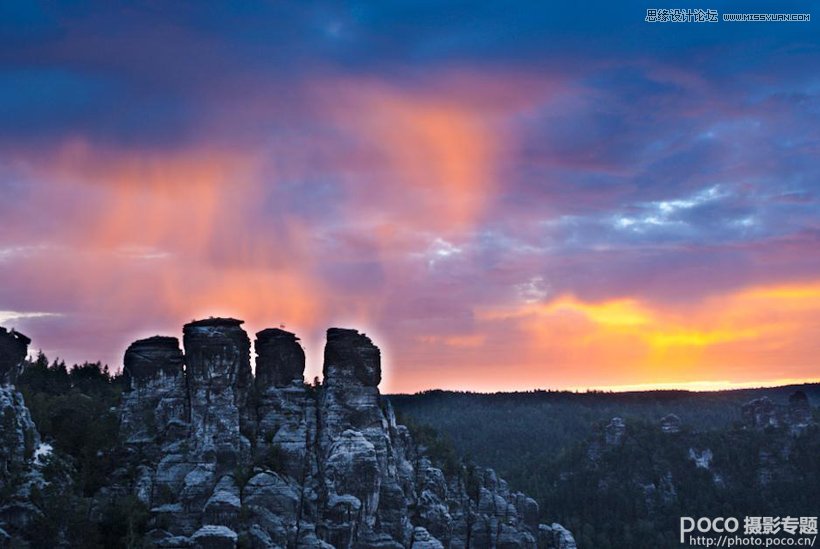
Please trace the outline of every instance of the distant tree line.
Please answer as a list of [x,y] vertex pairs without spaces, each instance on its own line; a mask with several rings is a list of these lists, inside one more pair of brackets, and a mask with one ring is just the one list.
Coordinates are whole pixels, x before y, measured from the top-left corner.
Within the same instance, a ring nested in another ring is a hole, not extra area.
[[[453,446],[434,452],[465,463],[475,462],[495,468],[511,485],[538,500],[543,522],[557,521],[573,531],[581,549],[679,547],[676,524],[680,516],[785,516],[816,515],[817,488],[820,484],[820,433],[816,426],[793,438],[784,427],[761,432],[742,427],[740,405],[764,395],[782,403],[798,387],[814,402],[820,401],[820,385],[698,393],[683,391],[655,391],[631,393],[534,391],[518,393],[480,394],[442,391],[390,396],[398,414],[420,440],[434,439],[432,447]],[[624,417],[627,427],[622,444],[610,448],[601,444],[603,428],[613,416]],[[671,412],[681,417],[684,427],[679,434],[662,433],[658,420]],[[689,454],[690,448],[699,452],[708,448],[713,455],[709,470],[697,467]],[[761,451],[765,456],[772,477],[761,485]]]

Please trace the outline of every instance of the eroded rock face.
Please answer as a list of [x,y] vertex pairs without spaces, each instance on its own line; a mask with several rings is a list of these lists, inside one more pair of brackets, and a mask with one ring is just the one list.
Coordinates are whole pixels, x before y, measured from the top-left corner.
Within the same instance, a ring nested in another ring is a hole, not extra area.
[[304,383],[305,354],[295,334],[279,329],[267,329],[257,333],[255,348],[257,355],[255,384],[257,401],[255,410],[256,424],[255,462],[261,465],[274,468],[295,478],[303,478],[312,473],[314,466],[306,459],[315,438],[317,418],[315,400],[308,397]]
[[15,383],[18,375],[22,371],[23,363],[27,355],[28,346],[31,341],[28,337],[18,332],[0,327],[0,385]]
[[21,394],[12,386],[0,386],[0,419],[2,423],[0,430],[0,488],[2,488],[10,477],[24,472],[28,467],[33,456],[40,443],[40,437]]
[[271,328],[256,333],[255,348],[257,354],[255,380],[257,388],[261,390],[270,387],[287,387],[295,382],[302,383],[305,366],[305,353],[294,334],[281,329]]
[[0,423],[0,490],[3,494],[0,504],[0,546],[13,540],[17,531],[25,527],[40,512],[30,501],[30,495],[33,485],[41,489],[44,483],[38,468],[37,452],[50,453],[50,447],[41,443],[40,436],[22,396],[13,384],[22,368],[30,340],[22,334],[0,328]]
[[17,391],[13,384],[22,368],[30,340],[22,334],[0,327],[0,375],[2,379],[0,386],[0,456],[0,489],[4,486],[12,476],[21,474],[27,468],[35,450],[40,444],[39,435],[21,394]]
[[[406,427],[398,425],[390,403],[380,395],[377,386],[381,378],[380,351],[368,337],[353,330],[329,329],[323,387],[311,387],[303,384],[304,354],[295,335],[281,330],[264,330],[257,335],[258,375],[255,381],[250,372],[248,339],[238,320],[211,318],[184,326],[185,355],[176,338],[157,336],[133,342],[124,356],[125,389],[121,406],[121,468],[102,492],[110,494],[131,492],[149,508],[151,516],[146,544],[155,547],[232,548],[236,547],[361,548],[570,548],[571,535],[558,525],[538,526],[538,504],[524,494],[513,492],[491,469],[471,468],[451,477],[435,466],[414,443]],[[0,541],[13,538],[20,527],[40,511],[25,498],[35,484],[45,486],[36,469],[43,446],[20,394],[9,384],[0,385],[0,412],[5,423],[0,434],[0,487],[14,495],[0,507]],[[26,354],[27,337],[3,331],[0,335],[0,362],[12,379]]]
[[615,446],[620,445],[625,434],[626,428],[624,420],[619,417],[613,417],[605,428],[604,433],[604,437],[606,445],[611,446]]
[[243,321],[229,318],[210,318],[186,324],[183,329],[183,338],[190,405],[190,417],[193,443],[199,456],[198,460],[214,467],[213,473],[219,475],[233,471],[249,451],[250,443],[244,434],[241,424],[246,417],[246,404],[252,375],[250,365],[250,342],[246,332],[240,327]]
[[343,432],[351,429],[361,433],[374,447],[382,469],[387,469],[387,455],[389,443],[389,434],[387,428],[387,419],[382,408],[383,401],[378,390],[381,374],[380,351],[367,336],[355,330],[332,328],[328,330],[325,353],[323,393],[320,401],[322,436],[320,442],[326,452],[331,445]]
[[776,404],[766,396],[750,401],[742,406],[741,413],[745,425],[750,428],[759,429],[786,427],[792,434],[797,435],[813,422],[811,408],[807,395],[802,391],[796,391],[789,396],[787,405]]
[[163,444],[186,436],[189,422],[187,391],[183,367],[184,359],[177,338],[155,336],[133,342],[125,352],[123,373],[126,383],[126,390],[123,397],[120,434],[126,444],[135,445],[145,445],[144,451],[158,453]]
[[[543,527],[538,527],[538,503],[523,494],[511,491],[492,470],[476,468],[450,479],[418,450],[405,426],[398,425],[390,403],[380,395],[381,366],[379,350],[367,336],[354,330],[330,328],[325,351],[324,385],[312,388],[303,383],[304,353],[295,335],[280,329],[262,330],[256,337],[257,377],[250,374],[248,337],[235,319],[207,319],[184,326],[184,356],[174,338],[151,338],[133,343],[124,358],[130,389],[123,401],[122,417],[126,446],[140,448],[139,478],[130,489],[152,509],[150,544],[159,547],[249,547],[350,548],[569,547],[560,533],[544,537]],[[138,417],[153,417],[154,421],[140,427]]]
[[811,407],[807,395],[802,391],[796,391],[789,397],[788,406],[788,415],[790,424],[794,427],[801,428],[808,426],[812,421],[812,416]]
[[252,375],[250,365],[250,341],[245,331],[241,328],[242,320],[227,318],[210,318],[186,324],[183,329],[186,369],[192,393],[205,388],[210,389],[214,392],[236,391],[238,395],[249,386]]
[[674,434],[680,432],[681,428],[681,420],[677,415],[673,414],[668,414],[661,419],[660,424],[661,429],[663,433]]
[[780,426],[780,421],[775,404],[767,397],[762,397],[749,402],[743,405],[741,410],[743,418],[746,424],[751,427],[761,429],[769,426],[776,427]]
[[544,547],[554,549],[576,549],[577,545],[571,533],[559,524],[554,523],[550,526],[541,524],[539,528],[539,547]]
[[327,332],[327,344],[325,350],[325,357],[324,372],[325,379],[332,379],[336,381],[357,380],[362,386],[371,387],[377,387],[381,380],[381,374],[380,351],[365,334],[360,334],[357,330],[337,328],[330,328]]
[[128,389],[133,390],[150,385],[163,378],[178,379],[182,377],[184,360],[177,337],[156,336],[149,338],[135,341],[125,351],[123,373]]

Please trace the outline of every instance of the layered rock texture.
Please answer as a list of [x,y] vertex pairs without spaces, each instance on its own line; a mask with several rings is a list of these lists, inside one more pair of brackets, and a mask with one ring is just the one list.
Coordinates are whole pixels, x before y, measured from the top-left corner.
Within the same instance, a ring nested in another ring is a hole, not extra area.
[[9,331],[0,326],[0,385],[13,385],[22,369],[24,360],[25,360],[30,339],[22,334],[13,330]]
[[137,474],[119,476],[120,488],[136,495],[151,510],[149,543],[157,547],[442,548],[575,547],[571,534],[559,525],[538,525],[538,504],[526,495],[512,491],[491,469],[465,469],[448,477],[417,448],[407,428],[398,424],[389,401],[380,395],[381,367],[380,351],[367,336],[351,329],[330,328],[327,335],[322,386],[304,384],[305,355],[296,335],[280,329],[268,329],[255,334],[256,376],[250,372],[250,342],[238,319],[211,318],[186,324],[183,331],[184,355],[176,338],[158,336],[134,342],[125,353],[124,372],[128,387],[121,406],[121,436],[124,448],[123,463]]
[[16,527],[27,523],[38,511],[28,501],[31,488],[43,484],[37,469],[36,451],[41,448],[40,438],[34,423],[21,395],[14,386],[14,382],[22,369],[30,340],[22,334],[0,328],[0,423],[0,492],[3,496],[0,500],[0,548],[11,542]]

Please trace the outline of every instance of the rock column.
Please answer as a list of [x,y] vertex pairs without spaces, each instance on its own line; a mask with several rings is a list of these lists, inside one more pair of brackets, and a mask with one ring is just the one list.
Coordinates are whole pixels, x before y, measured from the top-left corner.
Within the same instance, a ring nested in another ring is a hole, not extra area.
[[246,333],[241,327],[242,321],[228,318],[211,318],[185,324],[183,331],[187,377],[191,406],[191,427],[202,461],[215,463],[218,473],[232,472],[240,462],[240,453],[249,451],[249,442],[240,431],[240,416],[247,403],[248,390],[251,379],[250,356],[250,342]]

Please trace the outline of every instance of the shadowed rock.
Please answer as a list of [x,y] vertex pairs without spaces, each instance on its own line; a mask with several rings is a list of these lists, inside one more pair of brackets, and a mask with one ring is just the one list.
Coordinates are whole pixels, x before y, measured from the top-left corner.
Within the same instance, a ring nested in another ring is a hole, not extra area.
[[[476,468],[472,476],[479,498],[467,493],[466,484],[458,477],[449,478],[419,451],[406,427],[398,425],[390,403],[378,393],[381,376],[380,351],[367,336],[351,329],[330,328],[325,349],[324,385],[317,389],[303,385],[305,354],[296,335],[277,328],[256,333],[257,373],[254,390],[250,392],[249,340],[238,319],[210,318],[184,326],[184,359],[174,338],[155,337],[133,343],[126,353],[125,370],[132,390],[123,394],[121,431],[132,452],[126,461],[139,459],[139,480],[128,488],[151,509],[149,545],[160,547],[236,547],[242,539],[249,547],[291,547],[325,549],[343,547],[391,549],[452,547],[515,547],[535,549],[538,539],[546,539],[548,548],[571,546],[557,544],[572,537],[555,524],[545,538],[537,523],[538,503],[523,494],[512,491],[492,470]],[[123,478],[134,463],[125,463]]]
[[571,533],[559,524],[553,522],[552,526],[543,524],[539,526],[539,547],[546,547],[552,549],[576,549],[577,545]]
[[743,419],[747,426],[758,429],[762,429],[766,427],[777,427],[781,424],[777,408],[773,402],[766,396],[760,398],[753,400],[743,405],[741,411]]
[[270,328],[257,332],[254,344],[257,355],[256,366],[256,385],[260,390],[269,387],[284,387],[290,385],[295,381],[303,381],[305,365],[305,354],[294,333],[275,328]]
[[125,443],[141,447],[143,452],[155,455],[161,454],[160,444],[179,439],[187,434],[189,416],[186,385],[183,370],[184,360],[177,337],[154,336],[133,342],[125,352],[123,372],[127,385],[127,390],[123,395],[120,431]]
[[175,378],[183,375],[183,367],[184,361],[178,338],[165,336],[154,336],[146,339],[138,340],[131,344],[125,352],[123,374],[129,389],[133,389],[142,386],[159,377],[166,377]]
[[23,363],[26,357],[28,346],[31,341],[27,336],[13,330],[8,331],[4,328],[0,326],[0,384],[15,384],[18,374],[22,371]]
[[809,425],[812,420],[812,416],[811,407],[807,395],[802,391],[796,391],[789,396],[788,409],[788,415],[790,424],[795,428],[801,428]]
[[616,446],[621,444],[625,433],[626,427],[624,420],[619,417],[613,417],[605,428],[604,432],[606,445],[611,446]]
[[307,474],[311,466],[306,459],[308,452],[307,444],[315,432],[315,400],[306,397],[303,376],[305,364],[305,353],[294,334],[280,329],[271,328],[258,332],[255,345],[257,355],[256,366],[256,432],[255,457],[258,462],[276,462],[278,470],[298,479]]
[[[6,547],[10,541],[16,538],[19,528],[23,528],[41,513],[30,501],[30,496],[33,485],[41,489],[45,483],[34,465],[34,455],[41,445],[40,436],[24,401],[22,394],[13,385],[23,366],[30,340],[26,336],[0,327],[0,418],[2,422],[0,429],[0,493],[4,494],[0,498],[0,547]],[[12,546],[18,546],[12,542]]]
[[192,387],[209,386],[215,389],[222,389],[234,386],[247,387],[251,376],[250,361],[250,341],[245,331],[241,328],[242,320],[227,318],[210,318],[186,324],[183,329],[183,341],[185,349],[185,358],[188,374]]
[[681,428],[681,422],[680,418],[676,415],[671,413],[661,418],[660,423],[661,429],[663,433],[672,434],[680,432]]
[[372,342],[370,338],[354,329],[330,328],[327,332],[327,340],[324,357],[324,368],[323,372],[326,382],[332,382],[336,380],[355,380],[365,386],[377,387],[381,380],[381,374],[380,351]]
[[185,479],[185,486],[180,495],[180,500],[186,509],[199,511],[203,508],[215,482],[224,474],[234,471],[250,454],[250,441],[243,434],[243,427],[251,428],[246,405],[251,378],[249,337],[241,327],[243,321],[230,318],[210,318],[186,324],[183,329],[183,337],[190,404],[190,419],[193,447],[186,459],[197,464]]
[[798,434],[812,422],[811,406],[806,395],[803,391],[796,391],[789,396],[787,405],[776,404],[766,396],[748,402],[742,406],[741,411],[744,423],[748,427],[760,430],[768,428],[787,428],[794,434]]
[[[352,329],[331,328],[327,332],[327,339],[324,356],[324,391],[319,405],[321,454],[325,463],[345,463],[346,455],[371,456],[376,475],[359,475],[360,470],[350,467],[335,467],[333,477],[324,479],[328,506],[333,512],[329,515],[330,543],[336,546],[350,544],[349,527],[344,518],[356,508],[364,527],[373,530],[380,510],[380,497],[383,485],[387,490],[398,483],[389,466],[390,456],[389,434],[385,429],[386,420],[378,387],[381,378],[380,351],[367,336]],[[403,501],[396,511],[406,515],[406,505]]]

